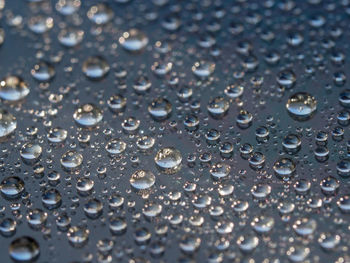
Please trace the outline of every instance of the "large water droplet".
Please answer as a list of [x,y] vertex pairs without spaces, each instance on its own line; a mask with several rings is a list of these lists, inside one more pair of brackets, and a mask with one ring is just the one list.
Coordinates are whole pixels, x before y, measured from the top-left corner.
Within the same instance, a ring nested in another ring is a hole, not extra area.
[[149,40],[148,39],[148,38],[144,33],[137,29],[132,29],[128,31],[123,33],[119,40],[120,45],[126,50],[134,53],[142,51],[147,45]]
[[82,70],[86,77],[87,77],[92,80],[99,80],[106,76],[110,69],[110,67],[106,60],[100,56],[91,56],[85,60],[82,66]]
[[9,101],[15,102],[23,99],[28,95],[30,91],[27,85],[21,77],[12,75],[8,76],[1,80],[0,85],[0,98]]
[[9,249],[9,254],[12,259],[18,262],[31,262],[36,261],[36,260],[39,256],[40,252],[39,245],[36,240],[31,237],[25,236],[23,236],[18,238],[11,242]]
[[288,113],[295,119],[301,121],[307,120],[311,118],[314,114],[316,112],[317,106],[317,102],[315,98],[309,94],[305,92],[300,92],[291,96],[288,100],[286,106]]
[[145,170],[137,170],[137,171],[133,173],[130,179],[130,183],[132,186],[133,187],[138,190],[144,190],[149,188],[153,186],[155,182],[155,177],[153,173],[149,171]]
[[74,120],[80,125],[84,127],[93,127],[97,125],[103,118],[103,114],[102,110],[97,107],[97,106],[93,104],[88,103],[82,105],[77,108],[73,115]]
[[154,159],[157,165],[160,169],[162,171],[169,174],[175,173],[179,170],[181,166],[182,158],[180,151],[172,147],[167,147],[159,150],[156,155]]
[[69,170],[73,170],[78,169],[81,165],[83,161],[83,157],[81,154],[74,150],[70,150],[63,154],[60,160],[61,164],[65,169]]
[[20,178],[16,176],[10,176],[12,177],[7,177],[2,180],[0,186],[0,190],[3,195],[7,198],[17,198],[24,190],[24,181]]

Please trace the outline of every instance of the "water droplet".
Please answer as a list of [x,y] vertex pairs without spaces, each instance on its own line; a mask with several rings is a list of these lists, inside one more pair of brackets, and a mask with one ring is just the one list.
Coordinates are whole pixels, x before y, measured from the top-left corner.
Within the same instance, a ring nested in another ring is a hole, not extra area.
[[58,35],[58,39],[61,44],[66,47],[72,47],[76,46],[82,42],[84,37],[84,31],[82,30],[77,29],[73,28],[65,28],[60,31]]
[[6,110],[0,108],[0,138],[6,137],[15,131],[17,127],[17,121],[15,117],[10,113]]
[[87,13],[88,18],[94,23],[98,25],[103,25],[111,21],[114,16],[114,13],[112,9],[107,5],[103,3],[99,3],[99,4],[92,6],[90,8]]
[[53,143],[60,143],[66,140],[68,133],[66,130],[59,127],[54,127],[56,128],[50,128],[47,135],[48,140]]
[[119,139],[115,138],[116,139],[111,139],[111,140],[107,142],[106,147],[105,147],[107,152],[111,154],[120,154],[125,151],[126,147],[126,143],[123,141]]
[[135,133],[138,129],[140,125],[140,121],[133,117],[130,117],[126,119],[121,123],[123,130],[127,133],[131,133],[129,134]]
[[197,76],[199,78],[206,78],[210,76],[214,72],[215,68],[215,63],[207,61],[198,61],[200,62],[196,62],[192,67],[192,71],[196,77]]
[[38,16],[31,17],[28,21],[28,26],[31,31],[37,34],[42,34],[48,32],[53,27],[54,23],[54,21],[52,17],[47,17],[40,15],[36,15]]
[[210,172],[213,177],[217,178],[221,178],[225,177],[230,173],[231,169],[230,165],[223,163],[217,163],[211,167]]
[[291,154],[295,154],[296,153],[300,150],[301,146],[301,140],[298,135],[294,134],[289,134],[283,139],[282,143],[283,147],[287,153]]
[[253,251],[258,245],[259,243],[259,238],[251,234],[248,235],[242,235],[238,237],[237,242],[236,242],[240,250],[245,253],[249,253]]
[[155,177],[153,173],[149,171],[145,170],[137,170],[137,171],[133,173],[130,179],[130,183],[135,189],[140,190],[144,190],[149,188],[153,186],[155,182]]
[[77,12],[79,9],[81,5],[81,1],[79,0],[58,0],[55,7],[56,7],[56,10],[61,14],[67,16],[71,15]]
[[245,110],[241,110],[238,115],[236,119],[237,124],[240,128],[245,129],[251,126],[253,118],[253,117],[251,113]]
[[132,29],[128,31],[123,33],[119,40],[120,45],[126,50],[130,52],[136,53],[142,51],[147,45],[149,41],[147,36],[141,31],[137,29]]
[[47,209],[53,209],[58,208],[61,204],[62,197],[59,191],[53,188],[52,188],[45,191],[42,196],[42,201],[44,205]]
[[336,168],[339,175],[345,177],[349,177],[350,175],[350,159],[342,159],[339,163],[338,161]]
[[215,97],[215,98],[209,101],[207,107],[208,111],[212,117],[217,118],[221,118],[224,116],[225,116],[229,109],[229,102],[223,97]]
[[101,201],[95,198],[91,198],[93,199],[90,199],[85,203],[84,208],[83,208],[86,215],[90,218],[95,219],[99,217],[102,213],[103,209],[103,205]]
[[13,236],[15,234],[17,225],[16,221],[10,218],[4,218],[0,220],[0,231],[3,236],[8,237]]
[[30,209],[27,213],[26,219],[31,228],[38,230],[39,229],[43,226],[44,226],[47,220],[48,214],[42,210],[37,208],[35,209]]
[[176,173],[181,167],[182,157],[180,151],[172,147],[167,147],[159,150],[156,155],[154,159],[157,165],[160,169],[162,171],[165,173],[170,174]]
[[152,84],[148,77],[146,75],[142,75],[138,77],[137,77],[133,85],[133,87],[136,93],[139,94],[143,94],[149,90],[151,88]]
[[40,61],[40,62],[34,65],[31,71],[31,76],[32,74],[33,78],[40,82],[46,82],[51,80],[55,75],[55,70],[53,66],[49,63],[44,61]]
[[148,107],[148,111],[153,118],[158,121],[164,120],[168,118],[171,113],[172,109],[172,105],[171,104],[167,99],[161,98],[155,98]]
[[99,80],[105,77],[109,71],[110,67],[106,60],[100,56],[91,56],[85,60],[82,66],[82,70],[86,77],[92,80]]
[[82,226],[72,226],[74,227],[70,227],[67,233],[67,237],[69,241],[73,246],[80,247],[84,245],[87,241],[89,236],[89,230]]
[[275,162],[273,168],[276,175],[284,179],[287,179],[292,176],[295,171],[296,167],[295,163],[291,159],[287,158],[281,158]]
[[235,99],[241,96],[243,96],[242,95],[244,91],[244,87],[240,85],[237,85],[234,84],[227,86],[225,90],[224,91],[226,95],[230,98]]
[[61,165],[66,169],[69,170],[73,170],[77,169],[81,166],[83,161],[83,157],[81,154],[74,150],[70,150],[63,154],[60,160]]
[[42,152],[42,148],[41,146],[37,144],[33,144],[29,142],[27,143],[26,143],[21,147],[20,154],[22,158],[28,161],[34,161],[38,159],[41,156]]
[[36,240],[31,237],[26,236],[22,236],[12,241],[9,248],[9,254],[12,259],[19,262],[31,262],[36,261],[39,256],[40,252],[40,250],[39,245]]
[[153,137],[147,136],[141,136],[143,137],[139,137],[136,142],[137,147],[142,151],[146,151],[150,149],[154,146],[155,142],[155,139]]
[[293,228],[295,232],[299,235],[304,236],[311,235],[316,230],[317,224],[315,220],[314,219],[303,217],[305,218],[297,219],[293,225]]
[[119,94],[115,94],[117,95],[113,95],[108,99],[107,103],[109,107],[109,109],[113,111],[114,112],[120,112],[124,110],[126,106],[127,102],[127,99],[121,95]]
[[186,253],[191,253],[197,250],[199,247],[201,243],[201,239],[198,237],[191,235],[184,235],[181,239],[180,243],[179,244],[180,249]]
[[73,115],[74,120],[80,125],[84,127],[93,127],[97,125],[103,118],[103,111],[93,104],[88,103],[82,105],[77,108]]
[[16,176],[12,176],[4,178],[1,182],[0,187],[0,189],[1,193],[7,198],[16,198],[20,196],[20,195],[24,190],[24,181],[20,178]]
[[296,77],[294,72],[290,70],[284,70],[280,72],[279,72],[277,76],[277,82],[280,86],[284,88],[289,89],[293,87],[296,81]]
[[28,95],[30,91],[27,85],[22,78],[17,76],[11,75],[12,76],[8,76],[1,80],[0,85],[0,98],[7,101],[16,102],[23,99]]
[[308,256],[310,252],[310,250],[308,247],[297,245],[299,246],[291,246],[288,250],[286,254],[290,260],[290,261],[295,262],[304,262],[304,261]]
[[302,121],[310,119],[314,114],[316,112],[317,106],[317,102],[315,98],[309,94],[304,92],[300,92],[293,95],[289,98],[287,103],[286,106],[288,113],[295,119],[299,121]]

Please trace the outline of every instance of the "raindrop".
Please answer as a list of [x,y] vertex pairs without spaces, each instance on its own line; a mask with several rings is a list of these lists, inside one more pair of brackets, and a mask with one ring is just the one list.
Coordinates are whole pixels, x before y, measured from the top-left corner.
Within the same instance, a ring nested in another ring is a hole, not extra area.
[[83,161],[83,157],[81,154],[74,150],[69,150],[63,154],[60,160],[61,165],[66,169],[69,170],[73,170],[77,169],[81,166]]
[[295,171],[296,167],[295,163],[291,159],[287,158],[281,158],[275,162],[273,168],[276,175],[284,179],[286,179],[292,176]]
[[180,151],[172,147],[167,147],[159,150],[156,155],[154,159],[157,165],[163,173],[171,174],[175,173],[180,170],[181,166],[182,158]]
[[130,52],[135,53],[142,51],[147,45],[149,41],[147,36],[144,33],[137,29],[132,29],[128,31],[123,33],[119,40],[120,45],[126,50]]
[[137,171],[133,173],[130,179],[130,183],[132,186],[133,187],[138,190],[144,190],[149,188],[153,186],[155,182],[155,177],[153,173],[149,171],[145,170],[137,170]]
[[54,22],[53,18],[49,17],[41,16],[43,15],[39,15],[33,17],[28,20],[28,26],[31,31],[37,34],[42,34],[48,32],[53,27],[54,23]]
[[42,201],[44,205],[47,209],[53,209],[57,208],[61,205],[62,197],[59,191],[53,188],[52,188],[45,191],[42,196]]
[[123,96],[119,94],[115,94],[117,95],[113,95],[108,99],[107,103],[109,107],[110,110],[114,112],[120,112],[124,110],[126,106],[127,102],[127,99]]
[[40,82],[47,82],[51,80],[55,75],[55,71],[54,67],[50,63],[43,61],[40,62],[34,65],[31,71],[31,76],[32,74],[33,78]]
[[211,175],[216,178],[221,178],[225,177],[229,174],[231,169],[230,165],[223,163],[217,163],[211,167],[210,172]]
[[222,97],[215,97],[215,98],[209,101],[207,107],[208,111],[212,117],[217,118],[222,118],[228,112],[229,106],[229,102],[224,99],[226,98]]
[[279,72],[277,76],[277,82],[280,86],[284,88],[289,89],[293,87],[296,81],[296,77],[293,71],[289,70],[284,70],[280,72]]
[[342,159],[341,161],[337,163],[336,170],[337,168],[337,173],[341,176],[345,177],[349,177],[350,175],[350,159]]
[[163,98],[155,98],[148,107],[148,111],[153,118],[158,121],[164,120],[168,118],[171,113],[172,109],[172,105],[167,99]]
[[103,25],[111,21],[114,16],[114,13],[112,9],[107,5],[103,3],[99,3],[99,4],[92,6],[90,8],[87,13],[87,17],[94,23],[97,25]]
[[15,198],[19,197],[22,192],[24,191],[25,187],[24,181],[20,178],[16,176],[9,176],[11,177],[7,177],[2,180],[0,186],[0,192],[7,198]]
[[58,37],[59,42],[64,46],[70,48],[70,47],[74,47],[81,43],[83,41],[84,35],[84,31],[82,30],[77,29],[73,28],[65,28],[67,29],[63,29],[59,32]]
[[17,76],[11,75],[12,76],[8,76],[1,80],[0,85],[0,98],[7,101],[16,102],[23,99],[28,95],[30,91],[29,88],[22,78]]
[[100,56],[91,56],[84,61],[82,66],[82,70],[86,77],[92,80],[99,80],[105,77],[109,71],[110,67],[106,60]]
[[41,156],[42,152],[42,148],[40,145],[27,142],[29,143],[26,143],[21,147],[20,154],[22,158],[28,161],[34,161],[38,159]]
[[9,247],[9,254],[12,259],[18,262],[31,262],[36,261],[39,256],[40,252],[40,250],[39,245],[36,240],[31,237],[26,236],[22,236],[12,241]]
[[0,231],[3,236],[8,237],[13,236],[15,234],[17,225],[16,221],[10,218],[4,218],[0,220]]
[[317,102],[315,98],[309,94],[304,92],[300,92],[291,96],[288,100],[286,106],[288,113],[295,119],[299,121],[302,121],[310,119],[314,114],[316,112],[317,106]]
[[80,106],[76,109],[73,115],[74,120],[80,125],[84,127],[93,127],[97,125],[103,118],[103,111],[96,106],[97,105],[87,103]]
[[0,108],[0,138],[6,137],[15,131],[17,127],[17,121],[15,117],[10,113],[6,110]]
[[215,63],[207,61],[199,61],[201,62],[196,62],[192,67],[192,71],[195,76],[199,78],[206,78],[213,74],[213,73],[215,69]]
[[108,141],[105,147],[106,151],[111,154],[113,155],[116,154],[120,154],[125,151],[126,147],[126,143],[123,141],[119,139],[115,138],[116,139],[110,139],[112,140]]
[[75,247],[75,246],[80,247],[84,245],[87,241],[89,236],[89,230],[83,226],[72,226],[74,227],[70,227],[67,233],[67,237],[70,243]]

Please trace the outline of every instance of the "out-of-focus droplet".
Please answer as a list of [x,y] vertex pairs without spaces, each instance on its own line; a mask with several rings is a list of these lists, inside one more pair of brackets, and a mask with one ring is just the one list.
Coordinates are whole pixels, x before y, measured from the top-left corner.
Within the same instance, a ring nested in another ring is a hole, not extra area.
[[112,9],[107,5],[103,3],[99,3],[99,4],[92,6],[90,8],[87,13],[88,18],[94,23],[98,25],[103,25],[111,21],[114,16],[114,13]]
[[0,108],[0,138],[6,137],[15,131],[17,127],[17,121],[15,117],[10,113],[6,110]]
[[135,53],[142,51],[147,45],[149,41],[147,36],[141,31],[137,29],[131,29],[131,30],[124,32],[120,38],[119,37],[119,42],[122,47],[126,50],[130,52]]
[[82,30],[77,29],[73,28],[65,28],[67,29],[63,29],[59,32],[58,37],[59,42],[64,46],[68,47],[72,47],[76,46],[82,42],[83,40],[84,35],[84,31]]
[[86,77],[92,80],[99,80],[105,77],[109,71],[110,67],[106,60],[100,56],[91,56],[85,60],[82,66],[82,70]]
[[21,77],[13,75],[11,75],[6,77],[0,81],[0,98],[8,101],[15,102],[23,99],[28,95],[30,91],[28,86]]
[[17,262],[31,262],[36,261],[36,260],[39,256],[40,252],[40,248],[39,245],[36,240],[31,237],[26,236],[22,236],[12,241],[9,248],[9,254],[12,259]]
[[172,105],[167,99],[163,98],[155,98],[148,107],[148,111],[150,114],[154,119],[159,121],[164,120],[168,118],[172,110]]
[[55,75],[55,70],[53,66],[50,63],[43,61],[40,62],[34,65],[31,71],[31,76],[32,74],[33,78],[37,80],[37,81],[44,82],[50,81]]
[[194,74],[196,76],[200,78],[205,78],[209,77],[214,71],[215,69],[215,63],[207,61],[198,61],[200,62],[196,62],[192,67],[192,71]]

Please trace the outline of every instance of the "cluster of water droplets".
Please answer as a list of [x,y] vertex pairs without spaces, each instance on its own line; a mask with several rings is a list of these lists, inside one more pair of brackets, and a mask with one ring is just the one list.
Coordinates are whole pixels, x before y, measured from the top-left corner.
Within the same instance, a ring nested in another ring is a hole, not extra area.
[[2,60],[0,70],[0,247],[1,262],[210,262],[349,262],[350,164],[350,91],[348,87],[347,20],[350,14],[350,2],[321,0],[293,1],[256,0],[223,1],[117,0],[113,1],[49,0],[0,1],[0,53]]

